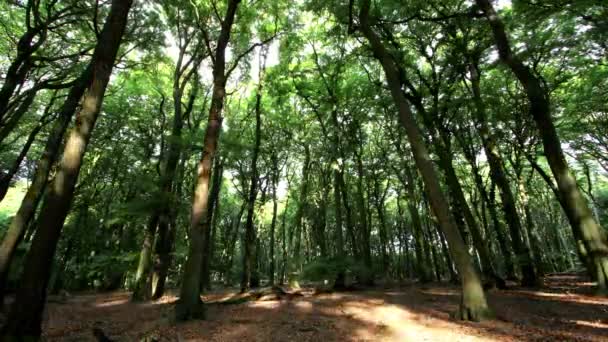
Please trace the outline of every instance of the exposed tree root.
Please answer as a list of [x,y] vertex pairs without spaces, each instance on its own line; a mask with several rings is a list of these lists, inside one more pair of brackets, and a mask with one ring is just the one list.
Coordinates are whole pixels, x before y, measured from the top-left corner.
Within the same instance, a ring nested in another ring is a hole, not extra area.
[[482,308],[468,307],[462,304],[461,304],[456,312],[451,317],[457,320],[479,322],[483,320],[494,318],[494,316],[491,310],[487,308]]

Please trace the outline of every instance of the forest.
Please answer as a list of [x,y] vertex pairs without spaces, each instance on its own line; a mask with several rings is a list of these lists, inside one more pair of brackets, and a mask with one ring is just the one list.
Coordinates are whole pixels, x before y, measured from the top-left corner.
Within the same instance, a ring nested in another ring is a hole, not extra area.
[[608,337],[608,1],[599,0],[1,0],[0,9],[0,341],[607,341]]

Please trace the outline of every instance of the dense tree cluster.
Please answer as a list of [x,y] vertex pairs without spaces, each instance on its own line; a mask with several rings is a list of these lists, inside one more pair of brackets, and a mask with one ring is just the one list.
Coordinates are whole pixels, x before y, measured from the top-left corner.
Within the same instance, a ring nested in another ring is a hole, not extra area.
[[524,287],[541,287],[544,274],[573,270],[585,271],[597,285],[598,294],[608,294],[608,180],[608,3],[600,0],[426,1],[317,0],[285,1],[197,0],[28,0],[0,2],[0,299],[15,291],[15,300],[1,335],[14,338],[39,336],[47,292],[128,288],[134,301],[160,298],[170,286],[180,290],[174,316],[179,320],[206,317],[200,294],[215,285],[240,285],[241,292],[257,286],[325,280],[339,290],[356,283],[364,285],[408,279],[457,282],[463,287],[457,319],[480,320],[493,314],[483,291],[515,281]]

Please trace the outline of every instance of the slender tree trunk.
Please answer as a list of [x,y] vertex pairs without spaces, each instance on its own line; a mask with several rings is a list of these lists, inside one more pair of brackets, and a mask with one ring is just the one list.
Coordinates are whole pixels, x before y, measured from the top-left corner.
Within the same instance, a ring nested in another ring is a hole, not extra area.
[[269,252],[270,256],[270,263],[268,273],[270,286],[274,286],[275,284],[276,258],[275,253],[276,238],[275,236],[278,207],[277,189],[280,175],[278,164],[278,159],[274,151],[271,157],[273,165],[272,180],[272,195],[273,207],[271,224],[270,231],[270,248]]
[[516,204],[506,172],[501,155],[493,136],[491,135],[486,121],[485,108],[483,101],[481,97],[479,68],[474,64],[470,69],[472,87],[475,106],[475,113],[478,129],[490,169],[490,174],[492,178],[499,190],[503,208],[508,226],[511,234],[511,239],[518,263],[522,272],[522,285],[534,287],[541,285],[541,281],[534,266],[531,253],[523,238],[525,232],[516,208]]
[[28,226],[33,218],[46,186],[51,169],[59,154],[59,150],[65,133],[92,76],[92,66],[89,65],[72,87],[60,111],[59,117],[55,121],[45,145],[42,154],[37,162],[36,168],[32,182],[29,187],[15,216],[12,221],[0,247],[0,299],[4,298],[4,288],[6,279],[14,253],[18,245],[23,238]]
[[416,189],[414,183],[413,173],[409,165],[404,164],[404,168],[406,177],[404,184],[408,195],[407,207],[412,221],[412,231],[414,247],[414,251],[416,256],[416,263],[417,267],[416,272],[421,282],[425,283],[431,281],[430,266],[430,261],[426,256],[423,237],[422,234],[422,223],[418,209],[415,204],[416,194]]
[[[160,181],[160,188],[164,194],[155,215],[159,215],[159,226],[153,255],[154,266],[152,270],[152,298],[157,299],[164,295],[165,284],[171,261],[171,251],[173,247],[173,236],[175,232],[176,210],[172,209],[176,206],[176,191],[181,188],[181,177],[178,181],[178,172],[182,151],[182,135],[184,118],[190,116],[198,90],[198,81],[196,77],[185,112],[183,108],[184,104],[182,101],[185,87],[192,77],[192,73],[188,73],[183,77],[185,72],[183,59],[185,52],[186,46],[180,46],[180,53],[175,69],[173,83],[174,116],[172,128]],[[197,71],[200,57],[195,55],[186,64],[194,63],[193,70]]]
[[492,261],[488,246],[481,233],[478,222],[475,219],[467,202],[459,180],[454,169],[450,151],[443,146],[437,146],[444,144],[438,143],[435,148],[443,150],[439,152],[440,158],[440,162],[445,172],[447,184],[454,201],[456,202],[455,209],[462,214],[472,236],[473,244],[479,255],[482,272],[489,282],[493,283],[498,282],[499,287],[504,287],[504,282],[496,273],[492,264]]
[[280,285],[285,283],[287,268],[288,270],[288,256],[287,251],[288,245],[287,234],[286,219],[287,215],[287,211],[289,207],[289,188],[288,190],[288,195],[282,215],[281,221],[281,228],[282,250],[282,261],[280,275]]
[[29,110],[35,99],[37,92],[31,91],[21,102],[15,110],[10,116],[9,120],[4,124],[0,124],[0,147],[4,141],[16,127],[20,120]]
[[374,56],[382,65],[394,101],[399,111],[400,122],[405,130],[411,145],[415,161],[420,171],[427,189],[433,210],[448,241],[451,254],[460,274],[462,285],[462,296],[457,318],[465,320],[477,320],[482,319],[490,314],[490,310],[487,304],[480,278],[475,269],[473,263],[452,216],[449,211],[447,202],[443,193],[435,170],[422,136],[409,105],[402,91],[402,86],[398,77],[399,73],[394,60],[384,46],[378,35],[374,32],[370,23],[369,13],[371,4],[371,0],[363,0],[360,12],[360,29],[370,43]]
[[[33,28],[29,28],[20,38],[17,45],[17,55],[8,68],[4,79],[4,83],[0,89],[0,123],[1,123],[9,108],[9,104],[10,100],[18,86],[24,82],[28,73],[31,69],[33,65],[30,60],[31,56],[41,45],[46,37],[45,30],[40,27],[35,27]],[[34,39],[39,34],[39,42],[32,44]]]
[[[245,238],[243,258],[243,273],[241,283],[241,292],[247,291],[252,285],[252,271],[254,267],[255,257],[256,229],[254,225],[255,206],[258,189],[258,167],[257,163],[260,151],[262,128],[262,108],[263,74],[263,66],[260,64],[260,75],[256,98],[255,113],[256,117],[255,138],[252,155],[250,187],[249,191],[247,215],[245,227]],[[260,56],[260,60],[266,57]]]
[[353,217],[351,208],[348,196],[348,192],[345,180],[344,179],[344,172],[345,171],[341,170],[339,179],[340,183],[340,193],[342,198],[342,202],[345,210],[345,222],[346,230],[351,246],[353,256],[357,257],[360,256],[356,237],[354,229]]
[[200,298],[200,273],[202,269],[204,250],[204,238],[211,222],[206,221],[209,205],[209,187],[214,157],[218,146],[221,127],[223,105],[226,94],[225,88],[227,80],[225,60],[226,49],[230,38],[231,29],[233,25],[240,0],[229,0],[226,15],[222,23],[216,47],[213,69],[214,86],[207,127],[203,144],[203,152],[198,167],[196,185],[193,201],[190,228],[190,243],[188,255],[183,275],[182,284],[180,291],[180,298],[176,306],[176,319],[181,321],[193,318],[204,318],[205,314],[204,305]]
[[18,292],[7,323],[2,332],[3,336],[16,339],[31,338],[39,338],[41,331],[41,323],[52,262],[63,224],[69,210],[74,194],[74,190],[84,155],[103,101],[104,96],[127,22],[127,19],[133,0],[113,0],[110,12],[99,38],[91,63],[93,71],[81,109],[77,116],[76,125],[66,143],[65,150],[52,186],[46,196],[38,224],[38,228],[26,258],[24,270],[20,282],[21,286]]
[[389,188],[388,185],[382,195],[380,193],[380,186],[377,175],[374,178],[374,191],[375,199],[374,204],[378,217],[379,223],[378,230],[379,228],[380,245],[382,260],[382,270],[385,276],[387,276],[390,264],[390,258],[388,248],[389,241],[387,228],[384,210],[384,201]]
[[368,217],[369,212],[366,207],[365,189],[363,185],[365,178],[365,173],[361,153],[362,152],[355,153],[356,157],[357,173],[357,208],[359,220],[360,246],[359,246],[366,270],[362,276],[362,282],[366,285],[373,285],[374,281],[373,266],[371,251],[370,237],[371,233],[370,228],[370,223]]
[[478,190],[489,212],[493,227],[498,241],[498,245],[504,262],[507,279],[513,280],[517,279],[510,249],[510,243],[499,220],[496,208],[494,190],[495,185],[492,182],[492,189],[489,195],[486,189],[477,164],[476,163],[476,151],[468,147],[466,142],[459,139],[464,154],[470,165],[472,170],[475,183]]
[[159,223],[159,215],[152,215],[144,232],[144,237],[142,249],[140,253],[138,267],[136,273],[134,290],[131,297],[133,301],[140,301],[150,299],[152,295],[150,285],[149,272],[152,262],[152,250],[154,241],[154,237]]
[[238,214],[235,219],[234,223],[234,227],[232,230],[232,235],[229,241],[229,245],[227,253],[228,254],[227,269],[229,273],[231,272],[234,258],[234,252],[239,233],[240,228],[241,224],[242,216],[246,208],[247,203],[245,201],[241,206]]
[[581,239],[589,255],[593,269],[590,273],[595,274],[598,292],[604,295],[608,294],[608,243],[606,234],[595,220],[592,213],[571,172],[561,146],[561,142],[551,116],[550,97],[548,91],[544,89],[541,82],[523,62],[512,52],[509,40],[504,25],[489,0],[475,0],[484,13],[492,29],[501,61],[508,66],[519,80],[526,92],[530,105],[530,111],[537,125],[543,144],[544,152],[557,184],[560,195],[565,205],[564,207],[576,238]]
[[302,178],[300,188],[300,193],[298,207],[294,218],[295,226],[290,230],[289,239],[289,246],[293,252],[292,259],[289,263],[289,272],[288,276],[290,285],[298,287],[297,276],[301,266],[301,238],[304,227],[304,213],[307,207],[308,183],[310,164],[310,152],[309,147],[306,143],[304,146],[305,154],[305,160],[302,169]]
[[208,215],[207,220],[212,228],[206,231],[205,240],[205,246],[203,258],[203,268],[201,271],[201,291],[207,290],[211,288],[210,268],[212,256],[213,242],[213,237],[212,230],[215,229],[217,218],[214,214],[219,206],[219,200],[220,196],[224,170],[223,161],[218,157],[215,162],[212,178],[212,186],[210,194]]
[[[334,183],[333,185],[334,189],[334,207],[336,227],[335,226],[336,246],[336,259],[339,260],[345,257],[345,253],[343,232],[342,228],[343,224],[342,217],[342,201],[340,187],[340,177],[341,171],[336,169],[333,173]],[[334,284],[334,289],[339,290],[345,288],[345,272],[344,268],[340,266],[337,272]]]
[[13,163],[13,165],[6,174],[0,176],[0,201],[1,203],[7,193],[10,186],[10,183],[18,171],[22,163],[29,151],[37,135],[43,127],[42,121],[36,125],[36,126],[29,135],[17,158]]

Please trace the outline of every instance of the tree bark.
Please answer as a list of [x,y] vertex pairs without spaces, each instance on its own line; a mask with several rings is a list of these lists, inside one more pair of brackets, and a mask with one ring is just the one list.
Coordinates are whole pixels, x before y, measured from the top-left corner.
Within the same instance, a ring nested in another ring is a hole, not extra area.
[[280,173],[278,163],[278,159],[274,151],[271,157],[273,166],[272,175],[272,195],[273,207],[271,224],[270,231],[270,248],[269,252],[270,256],[270,263],[268,273],[270,286],[275,286],[276,256],[275,258],[276,233],[276,227],[278,208],[277,188],[279,183]]
[[213,242],[213,236],[212,231],[216,226],[217,216],[214,214],[219,206],[219,201],[223,178],[224,167],[221,158],[218,158],[215,162],[212,178],[212,185],[209,202],[209,207],[207,220],[213,229],[208,229],[205,236],[205,246],[203,260],[203,268],[201,271],[201,291],[207,290],[211,288],[210,268],[212,256]]
[[152,252],[154,236],[156,232],[159,221],[159,215],[152,215],[150,218],[144,233],[144,237],[142,249],[140,253],[139,261],[135,279],[135,284],[131,299],[135,301],[149,300],[151,296],[149,273],[152,261]]

